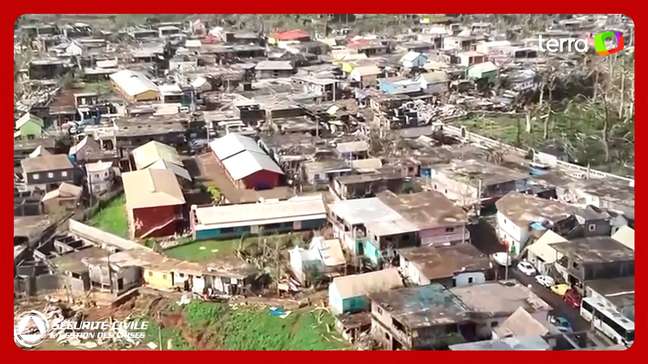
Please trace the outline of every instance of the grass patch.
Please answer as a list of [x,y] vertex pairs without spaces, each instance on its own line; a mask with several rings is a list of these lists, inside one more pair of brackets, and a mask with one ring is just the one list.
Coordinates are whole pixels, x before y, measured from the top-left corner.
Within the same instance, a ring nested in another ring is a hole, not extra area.
[[171,350],[192,350],[194,349],[183,337],[179,328],[162,328],[153,320],[149,320],[149,322],[143,343],[145,345],[150,342],[157,344],[159,349],[161,340],[162,348],[164,350],[168,350],[168,343],[171,343]]
[[246,307],[234,310],[226,304],[195,301],[184,307],[185,317],[191,328],[198,332],[207,333],[216,341],[219,348],[227,350],[340,350],[347,349],[351,346],[340,337],[334,328],[334,318],[330,313],[323,311],[312,311],[308,309],[301,309],[294,311],[284,318],[270,316],[268,308]]
[[125,205],[125,198],[124,194],[122,194],[112,199],[99,208],[93,216],[89,220],[90,225],[110,233],[123,237],[128,237],[128,222],[127,213]]
[[194,262],[207,262],[216,259],[234,255],[234,251],[239,247],[239,239],[221,240],[210,240],[196,241],[192,242],[165,250],[164,254],[177,259]]

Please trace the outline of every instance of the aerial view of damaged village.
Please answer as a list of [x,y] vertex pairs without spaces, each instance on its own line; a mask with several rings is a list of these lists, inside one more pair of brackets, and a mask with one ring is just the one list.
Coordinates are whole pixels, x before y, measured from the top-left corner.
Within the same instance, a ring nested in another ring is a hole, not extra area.
[[622,15],[305,14],[295,15],[141,14],[97,15],[25,15],[14,24],[14,343],[25,350],[621,350],[634,343],[634,24]]

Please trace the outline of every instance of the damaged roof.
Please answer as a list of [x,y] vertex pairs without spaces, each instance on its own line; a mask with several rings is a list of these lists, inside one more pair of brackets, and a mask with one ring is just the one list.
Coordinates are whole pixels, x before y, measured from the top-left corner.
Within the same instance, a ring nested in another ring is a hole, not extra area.
[[455,295],[440,284],[432,284],[425,286],[401,288],[372,294],[369,296],[373,303],[377,304],[391,315],[392,319],[397,321],[409,329],[414,329],[439,325],[445,325],[459,323],[469,320],[465,306]]
[[488,257],[480,252],[476,247],[469,243],[464,243],[448,246],[424,246],[399,250],[400,256],[406,260],[414,264],[421,273],[429,280],[433,280],[453,277],[456,273],[476,271],[484,271],[490,269],[490,261]]

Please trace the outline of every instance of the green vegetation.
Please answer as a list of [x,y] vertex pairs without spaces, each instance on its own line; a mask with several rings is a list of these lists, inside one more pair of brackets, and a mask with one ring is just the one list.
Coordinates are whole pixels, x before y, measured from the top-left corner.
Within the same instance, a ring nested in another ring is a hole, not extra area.
[[88,223],[93,226],[105,231],[109,232],[122,237],[128,237],[128,222],[127,213],[125,205],[125,196],[121,194],[106,202],[100,203],[90,218]]
[[334,328],[334,320],[332,315],[325,311],[301,309],[292,312],[287,316],[283,318],[272,316],[267,308],[249,307],[234,309],[227,304],[193,301],[184,308],[185,318],[191,329],[201,333],[201,337],[210,339],[204,346],[228,350],[337,350],[348,349],[349,345],[338,335]]
[[[149,321],[145,336],[144,343],[154,342],[160,349],[160,343],[163,350],[190,350],[194,349],[184,338],[180,329],[174,327],[166,328],[161,328],[160,325],[153,320],[149,320]],[[170,341],[171,345],[171,348],[168,347]]]
[[633,129],[635,124],[631,121],[626,123],[619,121],[614,122],[608,133],[609,157],[609,163],[605,159],[605,145],[601,140],[603,123],[601,115],[604,111],[598,106],[578,103],[572,103],[562,111],[552,113],[551,121],[548,126],[548,138],[544,140],[544,126],[542,120],[534,119],[531,123],[531,133],[526,133],[526,119],[524,115],[475,115],[471,117],[457,122],[468,130],[490,138],[523,148],[534,148],[542,150],[544,146],[562,149],[568,155],[571,162],[585,166],[589,164],[592,168],[619,174],[633,173],[624,166],[634,164],[634,144]]
[[215,259],[233,255],[235,250],[239,247],[240,239],[236,238],[237,239],[225,240],[211,240],[195,241],[165,250],[164,254],[177,259],[195,262],[206,262]]

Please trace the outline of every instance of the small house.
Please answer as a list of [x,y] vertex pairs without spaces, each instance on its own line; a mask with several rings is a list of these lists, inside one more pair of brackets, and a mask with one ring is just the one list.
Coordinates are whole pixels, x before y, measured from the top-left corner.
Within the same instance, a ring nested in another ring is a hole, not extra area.
[[402,58],[401,56],[400,62],[401,66],[406,69],[419,69],[423,67],[427,62],[428,58],[426,54],[413,51],[406,53]]
[[378,76],[381,72],[377,65],[367,65],[365,66],[360,66],[353,68],[349,75],[350,80],[358,83],[361,88],[374,87],[377,85],[377,80]]
[[39,156],[23,159],[21,163],[24,179],[27,186],[35,189],[39,189],[43,191],[50,191],[58,188],[61,183],[65,182],[74,184],[75,178],[75,168],[66,154],[51,154],[47,153]]
[[14,133],[14,139],[28,140],[41,138],[43,131],[45,125],[43,120],[39,117],[28,112],[18,119],[15,124]]
[[390,268],[388,269],[334,278],[328,289],[329,297],[328,299],[330,308],[335,315],[365,311],[370,308],[370,301],[368,296],[372,293],[382,292],[396,288],[403,287],[402,279],[397,268]]
[[74,211],[77,207],[80,201],[83,188],[63,181],[58,188],[47,193],[43,197],[41,201],[43,208],[46,213],[51,215],[70,211]]
[[468,68],[467,73],[468,78],[476,80],[484,80],[489,82],[493,81],[496,77],[498,68],[494,63],[490,62],[485,62],[479,63],[473,65]]
[[260,61],[255,67],[256,76],[258,79],[271,78],[284,78],[291,77],[295,73],[295,69],[293,65],[290,61]]

